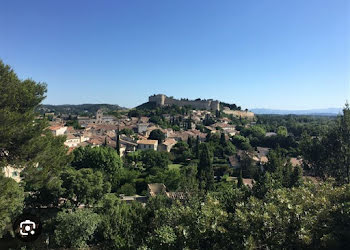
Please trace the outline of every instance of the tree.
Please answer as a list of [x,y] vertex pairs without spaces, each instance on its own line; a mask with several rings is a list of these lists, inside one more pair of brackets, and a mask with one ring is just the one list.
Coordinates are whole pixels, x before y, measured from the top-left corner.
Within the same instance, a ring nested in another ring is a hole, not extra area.
[[149,139],[154,140],[158,140],[158,142],[159,144],[163,142],[161,141],[164,141],[165,137],[165,134],[159,129],[154,129],[156,130],[152,130],[148,138]]
[[[46,85],[41,83],[37,83],[31,80],[20,80],[11,68],[0,60],[0,119],[1,123],[0,128],[0,157],[2,166],[10,165],[23,165],[28,154],[26,150],[30,150],[31,154],[36,149],[30,146],[33,142],[39,139],[43,131],[47,126],[47,120],[35,120],[35,109],[45,97],[46,89]],[[40,152],[36,152],[31,158],[32,158],[42,153]]]
[[226,142],[225,135],[224,133],[221,133],[220,141],[220,145],[224,147],[226,146]]
[[189,149],[192,149],[193,145],[193,139],[190,135],[187,140],[187,143],[189,147]]
[[116,134],[117,139],[116,137],[116,150],[119,156],[120,154],[120,136],[119,127]]
[[134,195],[136,194],[136,190],[135,185],[134,185],[130,183],[125,183],[125,184],[121,186],[118,193],[123,194],[130,196],[130,195]]
[[213,189],[214,187],[214,173],[212,163],[211,155],[208,144],[204,143],[205,144],[201,144],[201,147],[199,159],[198,172],[197,176],[199,183],[199,188],[202,190],[208,191]]
[[240,161],[241,165],[242,173],[244,178],[253,178],[257,170],[257,168],[254,161],[253,160],[249,155],[245,154],[244,154]]
[[348,103],[343,110],[343,115],[339,117],[338,121],[334,127],[330,127],[324,136],[312,138],[304,132],[302,141],[300,144],[300,148],[303,155],[305,168],[310,171],[315,175],[324,178],[331,176],[337,179],[341,183],[350,183],[350,109]]
[[279,126],[277,130],[277,134],[281,136],[286,136],[284,137],[288,136],[288,132],[286,127],[282,126]]
[[64,189],[62,197],[67,199],[70,203],[76,207],[82,204],[87,206],[92,205],[98,202],[102,198],[104,194],[110,192],[111,188],[110,183],[103,181],[103,174],[99,171],[94,171],[91,169],[84,169],[76,170],[71,168],[62,173],[62,188]]
[[151,150],[145,150],[140,153],[140,160],[143,164],[143,166],[147,169],[145,170],[150,170],[151,168],[156,167],[164,169],[167,168],[167,167],[170,162],[169,157],[169,153],[167,152],[162,152]]
[[302,185],[303,183],[303,177],[302,168],[300,166],[296,166],[295,168],[294,166],[293,172],[291,174],[291,186],[298,187]]
[[13,221],[14,217],[22,212],[23,207],[24,195],[23,188],[18,185],[13,179],[1,176],[3,175],[0,172],[0,230],[0,239],[5,233],[5,229],[11,221]]
[[101,216],[101,222],[98,231],[97,238],[101,239],[102,244],[108,249],[133,249],[140,245],[144,238],[148,230],[148,224],[142,221],[145,211],[140,204],[135,203],[130,205],[124,202],[122,202],[113,194],[106,194],[97,207],[94,208],[95,212]]
[[0,155],[0,172],[3,166],[11,166],[24,168],[23,174],[25,186],[25,191],[28,192],[38,200],[44,201],[47,197],[43,197],[43,194],[50,194],[51,187],[54,186],[61,170],[69,163],[70,158],[67,154],[67,150],[63,144],[64,137],[53,137],[51,131],[47,130],[48,124],[46,119],[36,119],[36,109],[45,97],[46,90],[46,85],[42,83],[38,83],[32,80],[20,80],[11,68],[0,60]]
[[239,135],[236,135],[232,137],[232,143],[237,147],[243,150],[252,150],[252,147],[251,147],[249,139],[243,136]]
[[68,213],[64,212],[58,212],[56,219],[56,227],[53,236],[53,240],[58,247],[71,248],[79,248],[86,247],[88,242],[93,239],[96,230],[101,220],[98,214],[92,212],[87,209],[80,209],[76,211]]
[[113,176],[115,174],[119,172],[122,167],[122,162],[120,158],[115,150],[109,147],[92,147],[86,146],[88,147],[79,147],[73,151],[74,158],[71,164],[74,168],[78,169],[85,168],[89,168],[102,171],[109,176]]
[[188,161],[186,160],[192,157],[192,155],[189,146],[186,142],[180,141],[174,145],[171,150],[171,152],[174,156],[174,162],[177,163],[185,163]]
[[196,159],[199,159],[200,145],[200,139],[198,135],[196,139],[195,151],[195,155]]
[[238,182],[237,185],[238,187],[242,187],[243,185],[243,184],[242,169],[242,167],[239,172]]

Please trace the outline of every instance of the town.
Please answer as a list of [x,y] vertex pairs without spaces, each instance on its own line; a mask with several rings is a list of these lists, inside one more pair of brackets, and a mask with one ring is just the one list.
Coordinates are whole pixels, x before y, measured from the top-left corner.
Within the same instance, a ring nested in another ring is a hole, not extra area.
[[153,1],[43,1],[7,0],[1,2],[0,69],[0,250],[71,250],[76,249],[203,250],[350,249],[350,160],[349,23],[349,0],[273,1],[211,1],[205,0]]
[[[5,191],[0,194],[0,200],[13,202],[1,210],[6,219],[1,227],[5,245],[20,246],[24,235],[13,237],[9,228],[12,219],[14,228],[20,227],[18,221],[31,222],[43,227],[43,233],[33,231],[32,242],[42,247],[70,247],[77,248],[101,244],[115,248],[133,248],[139,244],[156,249],[162,248],[164,244],[171,249],[176,249],[190,239],[177,227],[196,227],[189,232],[202,243],[188,242],[192,249],[198,249],[203,244],[210,244],[210,249],[229,249],[236,244],[246,244],[246,230],[256,234],[254,242],[261,242],[263,235],[253,222],[247,230],[246,219],[264,214],[259,223],[268,220],[284,227],[283,232],[290,230],[283,216],[292,221],[302,208],[306,222],[297,222],[302,226],[315,228],[314,223],[323,223],[319,211],[328,214],[335,208],[334,220],[347,211],[342,205],[348,199],[349,167],[343,155],[347,153],[350,108],[346,103],[341,116],[256,115],[236,104],[209,99],[201,100],[177,99],[160,94],[150,96],[148,101],[132,109],[126,109],[117,105],[99,104],[67,105],[58,106],[41,104],[46,88],[43,84],[33,82],[5,80],[17,78],[8,66],[0,65],[0,71],[13,75],[0,82],[8,87],[3,96],[5,103],[18,103],[19,107],[5,105],[0,114],[3,119],[1,126],[1,167],[0,184]],[[226,240],[208,242],[206,232]],[[318,219],[307,223],[308,213],[314,214]],[[316,237],[318,232],[309,228],[308,237]],[[162,234],[170,233],[172,240],[164,240]],[[272,219],[277,213],[283,213],[276,222]],[[206,224],[196,225],[199,218]],[[271,245],[279,246],[279,242],[271,241]],[[344,239],[342,232],[337,236],[331,236]],[[294,212],[289,212],[292,207],[298,207]],[[300,243],[293,242],[287,244],[293,246]],[[303,246],[308,246],[310,241],[305,241]],[[325,199],[330,202],[324,207]],[[38,216],[45,221],[42,225]],[[153,233],[160,234],[154,239]],[[283,205],[288,199],[288,206]],[[149,229],[149,218],[152,222]]]

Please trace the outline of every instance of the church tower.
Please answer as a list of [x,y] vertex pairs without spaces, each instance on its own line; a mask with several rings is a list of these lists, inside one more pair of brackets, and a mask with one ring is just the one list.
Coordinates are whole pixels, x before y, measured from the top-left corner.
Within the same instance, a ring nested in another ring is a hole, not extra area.
[[96,118],[96,122],[97,124],[101,124],[102,122],[103,112],[100,108],[98,111],[97,109]]

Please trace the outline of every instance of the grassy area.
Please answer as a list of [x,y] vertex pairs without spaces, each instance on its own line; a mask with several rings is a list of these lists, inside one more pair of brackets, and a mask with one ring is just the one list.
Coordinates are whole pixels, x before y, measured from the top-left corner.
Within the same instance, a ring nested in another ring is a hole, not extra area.
[[169,164],[168,167],[170,170],[175,169],[181,170],[180,169],[182,166],[182,164]]

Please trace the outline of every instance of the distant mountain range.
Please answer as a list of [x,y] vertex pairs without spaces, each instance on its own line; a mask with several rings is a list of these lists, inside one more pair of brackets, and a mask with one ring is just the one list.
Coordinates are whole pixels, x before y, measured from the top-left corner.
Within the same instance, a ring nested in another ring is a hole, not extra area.
[[257,109],[252,109],[250,110],[256,114],[268,114],[285,115],[289,114],[302,115],[318,115],[331,116],[335,116],[341,113],[342,113],[342,108],[335,108],[319,109],[299,110],[285,110],[271,109],[255,108]]
[[76,115],[81,114],[95,114],[98,109],[103,109],[108,112],[109,111],[113,111],[117,110],[126,109],[118,105],[108,104],[81,104],[75,105],[69,104],[61,105],[57,105],[41,104],[37,109],[38,112],[43,113],[52,112],[64,114],[72,114]]

